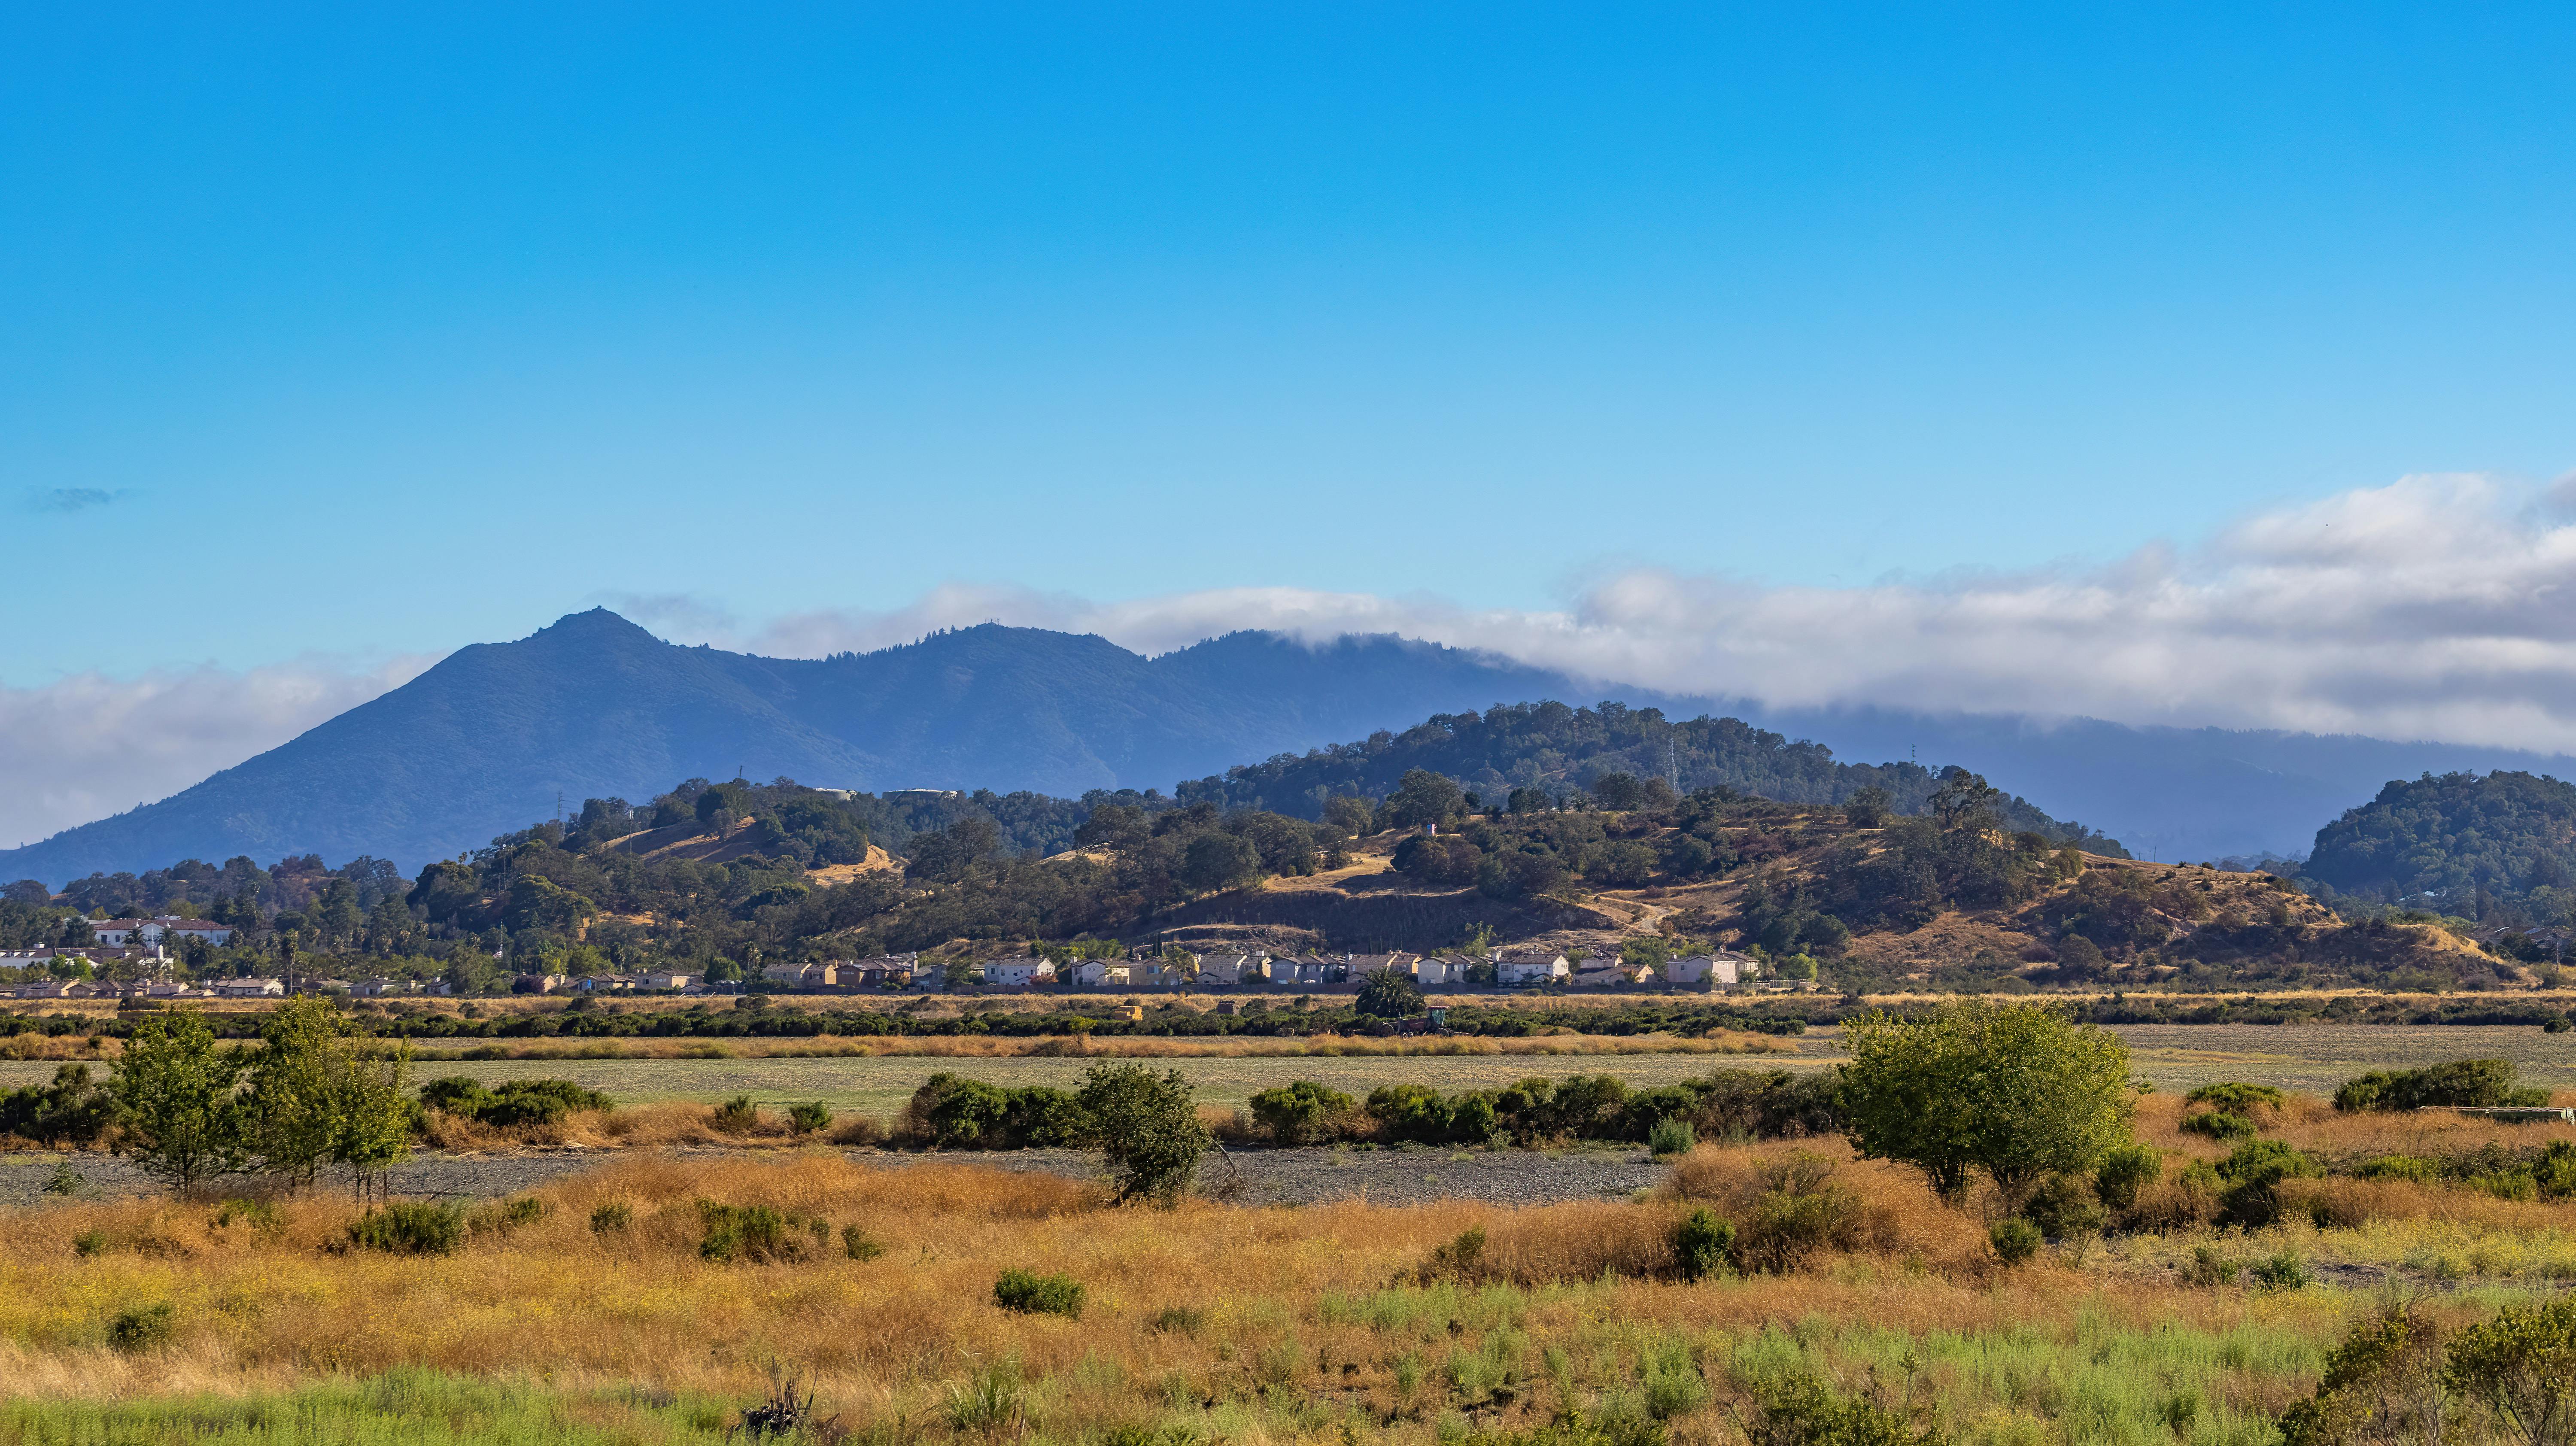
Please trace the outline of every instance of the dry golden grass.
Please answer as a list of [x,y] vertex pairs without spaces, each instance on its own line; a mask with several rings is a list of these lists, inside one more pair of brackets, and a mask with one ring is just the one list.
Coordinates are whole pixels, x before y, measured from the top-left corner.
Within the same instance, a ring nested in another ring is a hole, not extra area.
[[1351,1057],[1701,1055],[1796,1054],[1796,1042],[1768,1035],[1714,1030],[1706,1038],[1569,1034],[1496,1039],[1478,1037],[1388,1038],[1342,1035],[1182,1037],[1158,1036],[821,1036],[768,1039],[631,1038],[504,1041],[461,1048],[422,1047],[416,1057],[433,1062],[473,1057],[524,1060],[569,1059],[704,1059],[909,1057],[983,1059],[1065,1056],[1142,1059]]
[[[1882,1220],[1866,1250],[1799,1273],[1688,1287],[1663,1280],[1679,1199],[1510,1209],[1457,1205],[1250,1210],[1194,1202],[1170,1213],[1110,1209],[1092,1184],[939,1163],[876,1170],[813,1153],[716,1163],[637,1155],[537,1192],[548,1208],[535,1224],[478,1235],[451,1257],[397,1257],[340,1248],[356,1207],[332,1197],[284,1201],[268,1225],[205,1203],[80,1204],[0,1216],[0,1394],[92,1396],[279,1389],[320,1377],[419,1366],[478,1377],[542,1376],[561,1388],[607,1383],[745,1392],[772,1356],[813,1373],[825,1398],[852,1420],[936,1422],[948,1387],[1001,1360],[1051,1387],[1040,1403],[1062,1424],[1153,1416],[1170,1403],[1255,1398],[1273,1387],[1349,1403],[1421,1440],[1432,1434],[1404,1374],[1455,1350],[1533,1353],[1533,1341],[1562,1345],[1579,1361],[1586,1390],[1620,1385],[1642,1342],[1806,1320],[1861,1322],[1871,1331],[2073,1335],[2079,1317],[2132,1328],[2229,1327],[2250,1313],[2245,1299],[2085,1278],[2055,1267],[1950,1270],[1935,1258],[1977,1229],[1963,1216],[1934,1227]],[[887,1248],[880,1259],[721,1266],[698,1258],[700,1198],[860,1226]],[[1091,1291],[1081,1321],[1008,1314],[991,1304],[992,1280],[1004,1268],[1069,1273]],[[1492,1296],[1408,1283],[1436,1248],[1472,1224],[1485,1227]],[[178,1335],[166,1350],[122,1357],[101,1344],[115,1312],[162,1301],[175,1307]],[[1710,1150],[1691,1166],[1692,1188],[1737,1191],[1755,1162]],[[1873,1210],[1926,1206],[1868,1167],[1842,1166]],[[1556,1406],[1543,1375],[1490,1420],[1540,1420]],[[592,1211],[622,1205],[632,1224],[594,1235]],[[2312,1333],[2330,1331],[2337,1310],[2315,1310]],[[105,1242],[86,1258],[73,1245],[85,1233]]]

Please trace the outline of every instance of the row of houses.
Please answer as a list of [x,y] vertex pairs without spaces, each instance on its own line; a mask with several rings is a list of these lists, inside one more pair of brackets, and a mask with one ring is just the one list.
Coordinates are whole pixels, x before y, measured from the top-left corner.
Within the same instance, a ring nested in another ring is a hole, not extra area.
[[199,938],[217,947],[228,945],[235,932],[234,926],[205,920],[166,915],[149,918],[125,918],[91,921],[92,936],[100,943],[114,947],[124,947],[132,943],[155,945],[178,942],[187,937]]
[[895,988],[936,989],[968,975],[987,986],[1015,989],[1054,987],[1089,989],[1227,988],[1318,989],[1353,986],[1373,974],[1391,969],[1427,988],[1475,988],[1485,967],[1498,987],[1640,988],[1662,986],[1731,988],[1750,983],[1761,971],[1757,959],[1730,951],[1675,957],[1659,967],[1628,965],[1616,959],[1577,963],[1560,951],[1498,949],[1484,956],[1421,956],[1403,953],[1275,956],[1265,952],[1181,953],[1126,959],[1084,959],[1065,964],[1035,956],[1010,956],[968,964],[924,963],[917,954],[893,955],[869,960],[774,964],[763,972],[767,987],[805,992]]

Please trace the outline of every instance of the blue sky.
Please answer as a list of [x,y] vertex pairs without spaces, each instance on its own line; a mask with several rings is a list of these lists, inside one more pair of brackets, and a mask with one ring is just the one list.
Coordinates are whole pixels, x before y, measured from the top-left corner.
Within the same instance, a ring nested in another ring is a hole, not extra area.
[[2441,472],[2535,490],[2576,466],[2574,10],[2564,7],[944,6],[900,8],[443,7],[397,18],[328,7],[21,8],[0,24],[0,521],[16,544],[0,685],[40,690],[69,673],[422,654],[514,635],[603,597],[670,596],[753,623],[813,609],[895,610],[950,582],[1122,601],[1249,585],[1435,598],[1467,608],[1552,610],[1633,569],[1828,588],[2115,559],[2160,537],[2189,549],[2234,520]]

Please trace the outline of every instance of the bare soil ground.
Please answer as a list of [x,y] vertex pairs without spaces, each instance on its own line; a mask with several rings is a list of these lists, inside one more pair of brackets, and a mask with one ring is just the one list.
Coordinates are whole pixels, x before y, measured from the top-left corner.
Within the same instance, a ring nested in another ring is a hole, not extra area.
[[[1347,1199],[1402,1206],[1452,1199],[1517,1205],[1593,1199],[1626,1199],[1661,1182],[1668,1168],[1638,1149],[1587,1148],[1558,1151],[1403,1149],[1238,1149],[1206,1158],[1200,1187],[1214,1196],[1244,1205],[1304,1205]],[[495,1154],[424,1153],[395,1168],[391,1184],[394,1195],[415,1198],[481,1198],[519,1193],[599,1165],[613,1156],[594,1150],[554,1150]],[[27,1208],[60,1199],[44,1189],[65,1162],[82,1177],[77,1199],[116,1199],[158,1195],[162,1188],[130,1163],[114,1156],[27,1152],[0,1156],[0,1208]],[[852,1159],[875,1166],[901,1166],[933,1161],[970,1163],[1017,1172],[1037,1171],[1084,1179],[1098,1176],[1096,1157],[1080,1151],[1050,1149],[986,1153],[848,1152]],[[664,1152],[682,1158],[776,1157],[781,1151],[680,1147]]]

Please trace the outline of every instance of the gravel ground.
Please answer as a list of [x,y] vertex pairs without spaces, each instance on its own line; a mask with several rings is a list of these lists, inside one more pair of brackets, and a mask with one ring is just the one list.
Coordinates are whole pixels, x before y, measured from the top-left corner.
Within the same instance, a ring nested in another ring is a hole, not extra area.
[[[1245,1205],[1298,1205],[1359,1198],[1385,1204],[1414,1204],[1454,1198],[1520,1204],[1627,1196],[1655,1185],[1664,1172],[1643,1150],[1480,1151],[1410,1148],[1372,1150],[1303,1148],[1243,1150],[1210,1156],[1201,1176],[1203,1186]],[[526,1190],[615,1159],[615,1151],[554,1151],[522,1154],[422,1154],[394,1169],[393,1193],[416,1197],[485,1197]],[[0,1155],[0,1207],[21,1208],[47,1202],[46,1185],[65,1162],[82,1177],[80,1198],[124,1198],[158,1193],[159,1186],[117,1156],[26,1152]],[[1030,1150],[984,1154],[932,1154],[856,1151],[850,1157],[866,1164],[898,1168],[933,1160],[971,1163],[1014,1171],[1046,1171],[1087,1179],[1099,1173],[1095,1158],[1073,1150]],[[669,1152],[682,1158],[775,1152],[682,1148]]]

